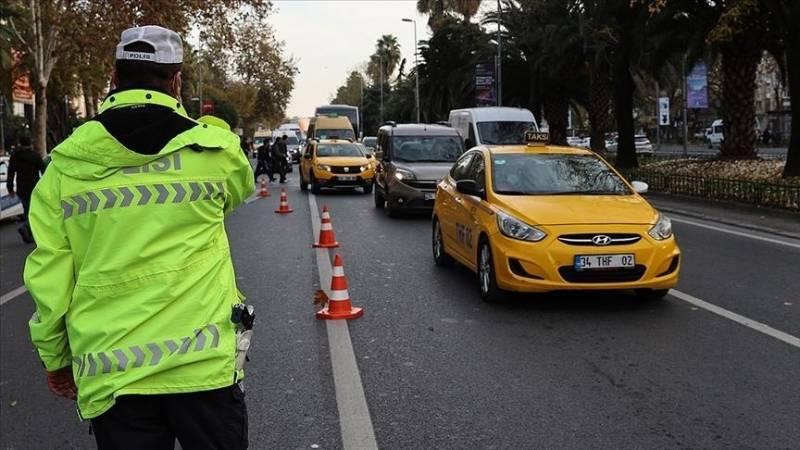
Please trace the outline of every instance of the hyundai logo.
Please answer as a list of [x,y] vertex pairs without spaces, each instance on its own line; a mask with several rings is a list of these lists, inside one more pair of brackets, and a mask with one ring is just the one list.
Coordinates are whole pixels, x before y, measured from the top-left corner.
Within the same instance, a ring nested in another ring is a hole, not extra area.
[[591,238],[591,240],[594,245],[600,246],[604,246],[609,245],[612,241],[612,240],[609,236],[605,235],[597,235]]

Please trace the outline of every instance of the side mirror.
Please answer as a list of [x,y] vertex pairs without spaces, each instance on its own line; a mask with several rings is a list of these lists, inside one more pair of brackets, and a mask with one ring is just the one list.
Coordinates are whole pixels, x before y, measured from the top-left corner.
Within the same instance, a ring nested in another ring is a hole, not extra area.
[[481,188],[478,185],[474,180],[459,180],[456,184],[456,190],[461,193],[467,195],[475,196],[485,200],[485,191]]
[[648,192],[649,187],[647,183],[639,181],[632,181],[631,184],[635,192],[639,194],[643,194]]

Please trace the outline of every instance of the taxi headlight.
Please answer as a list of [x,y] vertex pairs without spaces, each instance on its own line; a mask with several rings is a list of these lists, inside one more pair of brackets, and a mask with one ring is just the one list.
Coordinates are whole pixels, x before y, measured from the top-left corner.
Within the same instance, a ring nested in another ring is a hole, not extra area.
[[415,179],[415,176],[413,172],[403,169],[395,169],[394,176],[399,180],[411,180]]
[[506,236],[515,239],[533,242],[537,242],[542,240],[548,235],[542,231],[519,220],[514,217],[499,211],[496,212],[498,228]]
[[319,164],[317,165],[317,169],[321,171],[325,171],[329,172],[331,171],[331,167],[329,165]]
[[667,239],[672,236],[672,230],[671,221],[666,215],[659,214],[658,219],[655,225],[650,229],[648,233],[653,239],[658,240],[663,240]]

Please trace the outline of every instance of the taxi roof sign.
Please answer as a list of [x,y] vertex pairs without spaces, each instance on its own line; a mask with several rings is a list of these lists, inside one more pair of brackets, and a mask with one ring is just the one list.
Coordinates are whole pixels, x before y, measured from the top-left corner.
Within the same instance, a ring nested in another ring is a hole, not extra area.
[[550,140],[548,132],[543,132],[532,130],[525,132],[525,140],[528,146],[543,146],[548,144]]

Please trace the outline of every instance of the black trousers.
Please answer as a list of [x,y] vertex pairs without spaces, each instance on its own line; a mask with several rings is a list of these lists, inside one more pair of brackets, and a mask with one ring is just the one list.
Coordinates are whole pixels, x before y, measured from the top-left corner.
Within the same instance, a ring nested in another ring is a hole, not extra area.
[[183,394],[137,395],[120,396],[113,407],[100,416],[91,420],[93,430],[99,450],[174,450],[176,437],[184,450],[240,450],[248,448],[248,434],[247,413],[243,392],[237,383],[229,387],[210,391]]
[[271,170],[267,161],[262,160],[258,160],[254,175],[256,182],[260,175],[267,174],[272,181],[273,176]]

